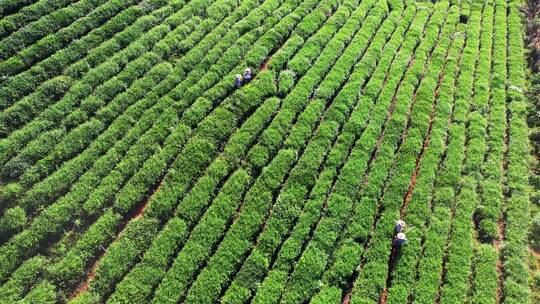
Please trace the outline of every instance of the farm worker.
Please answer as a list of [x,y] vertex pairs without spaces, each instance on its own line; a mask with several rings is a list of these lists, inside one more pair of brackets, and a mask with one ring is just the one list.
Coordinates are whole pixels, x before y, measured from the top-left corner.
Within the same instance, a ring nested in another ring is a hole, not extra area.
[[243,73],[244,78],[246,81],[250,81],[252,77],[251,69],[250,68],[246,68],[244,71],[244,75]]
[[396,220],[395,232],[398,233],[402,232],[406,225],[406,223],[402,220],[398,220],[397,222]]
[[235,87],[240,88],[242,84],[242,75],[238,74],[235,77],[235,83],[234,81]]
[[393,242],[394,246],[400,247],[405,244],[407,243],[406,235],[404,233],[400,232],[400,234],[399,232]]

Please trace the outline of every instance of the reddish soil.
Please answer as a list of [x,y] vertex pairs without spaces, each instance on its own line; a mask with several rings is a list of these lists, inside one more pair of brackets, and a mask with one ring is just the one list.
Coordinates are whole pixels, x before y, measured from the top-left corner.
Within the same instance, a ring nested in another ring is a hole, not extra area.
[[[369,161],[368,166],[370,166],[373,161],[377,158],[377,153],[379,149],[383,139],[384,139],[385,130],[384,128],[378,139],[372,156]],[[397,99],[397,88],[393,95],[393,100],[392,98],[391,104],[388,110],[386,119],[383,126],[386,126],[387,122],[392,116],[396,105]],[[412,66],[415,58],[414,53],[409,59],[407,66],[406,71],[410,69]],[[367,184],[368,178],[368,174],[366,173],[361,184],[361,189]],[[383,84],[383,88],[385,86],[388,80],[390,75],[388,73],[385,77]],[[405,74],[403,74],[402,79],[403,79]],[[417,96],[413,97],[414,98]]]
[[342,300],[342,304],[349,304],[351,299],[351,291],[350,291],[346,293]]
[[270,57],[264,62],[263,63],[260,67],[260,72],[268,70],[268,67],[272,60],[272,58]]
[[[413,193],[420,167],[421,160],[423,159],[423,152],[418,159],[417,157],[415,168],[410,180],[409,187],[406,195],[405,196],[404,201],[400,210],[400,217],[403,218],[405,210],[406,210],[411,199]],[[429,144],[429,137],[427,137],[422,148],[422,151],[426,150],[425,149]],[[431,128],[431,123],[430,126]]]
[[[378,151],[384,137],[385,130],[384,129],[378,139],[372,156],[368,163],[368,167],[376,159]],[[393,114],[397,100],[397,89],[394,93],[392,101],[385,121],[383,125],[386,126],[387,122]],[[429,133],[430,135],[435,109],[435,103],[432,108],[428,129],[428,135],[424,143],[421,155],[429,143]],[[388,291],[387,287],[389,286],[388,280],[391,280],[391,269],[389,269],[386,286],[383,291],[380,298],[380,303],[386,304],[387,300]],[[411,177],[412,189],[410,183],[409,190],[411,193],[416,183],[416,177],[418,173],[420,160],[418,158],[413,176]],[[392,268],[395,261],[395,257],[396,253],[393,249],[390,255],[389,262]],[[348,304],[350,300],[351,292],[349,291],[343,298],[342,304]],[[409,59],[406,70],[409,70],[412,66],[415,58],[414,53]],[[368,175],[366,172],[360,186],[363,187],[367,184],[368,179]],[[413,102],[408,112],[409,117],[416,98],[416,92],[413,97]],[[408,131],[406,131],[402,136],[402,143],[407,137]],[[439,77],[439,88],[444,73],[442,71]],[[364,247],[367,248],[370,242],[370,235]],[[372,232],[376,226],[376,220],[372,226]],[[386,85],[388,74],[384,81],[384,85]],[[353,283],[350,283],[350,290],[352,290]],[[407,193],[408,197],[407,204],[411,194]],[[438,96],[438,87],[435,94]],[[402,213],[404,209],[402,205],[401,211]],[[430,62],[431,58],[427,61]]]
[[[158,183],[150,188],[148,193],[138,206],[138,207],[126,215],[122,223],[119,228],[119,232],[117,236],[121,234],[127,224],[132,221],[142,216],[148,204],[150,199],[154,194],[157,191],[161,188],[164,176],[158,181]],[[70,295],[69,299],[73,299],[88,289],[90,284],[95,278],[95,272],[100,261],[103,257],[106,252],[105,248],[101,247],[102,251],[101,255],[96,259],[83,283]],[[115,238],[109,246],[113,244],[116,240]]]
[[[426,137],[424,142],[419,156],[416,161],[415,168],[411,177],[407,194],[405,196],[404,201],[400,210],[400,216],[403,218],[405,210],[406,210],[411,199],[415,187],[418,174],[420,169],[420,165],[424,156],[426,150],[429,146],[430,142],[430,138],[436,106],[436,103],[434,102],[431,110]],[[439,93],[439,88],[441,85],[444,75],[444,70],[440,73],[438,85],[434,95],[435,100],[437,100]]]
[[[420,165],[423,159],[425,152],[428,148],[430,143],[430,139],[436,108],[437,102],[439,95],[439,89],[442,84],[446,64],[439,74],[438,83],[434,95],[434,101],[431,109],[426,136],[419,155],[416,160],[415,168],[411,176],[409,186],[400,210],[400,218],[403,218],[406,210],[411,199],[417,180],[420,169]],[[380,297],[380,304],[387,304],[388,288],[392,282],[392,274],[395,267],[397,252],[395,247],[393,247],[388,263],[388,271],[386,285]],[[407,130],[403,140],[404,141],[409,131]],[[414,97],[413,106],[417,96],[415,93]],[[412,110],[412,105],[409,111],[409,117]]]
[[[372,156],[368,163],[368,168],[374,162],[377,157],[378,152],[384,138],[385,130],[384,128],[378,139]],[[388,121],[392,116],[396,105],[397,99],[397,89],[394,93],[393,98],[384,123],[384,126],[386,126]],[[395,261],[395,252],[393,248],[389,258],[389,269],[386,286],[390,286],[389,285],[389,280],[391,280],[391,273],[393,269],[393,265]],[[386,303],[387,293],[388,292],[387,287],[385,287],[382,293],[380,298],[382,303]],[[365,187],[368,181],[368,173],[366,172],[364,176],[363,180],[361,184],[361,188]],[[409,118],[416,99],[416,94],[414,94],[412,103],[409,109],[408,114]],[[401,143],[405,141],[408,135],[408,127],[402,135]],[[370,234],[364,246],[364,250],[367,250],[371,240],[371,234]],[[408,61],[407,70],[411,68],[413,63],[414,55]],[[372,225],[371,231],[375,231],[378,220],[377,218]],[[394,157],[391,167],[395,166],[395,159]],[[376,206],[379,214],[379,210],[380,206]],[[431,117],[430,119],[430,130],[431,128]],[[377,215],[376,218],[380,217],[380,215]],[[359,264],[362,265],[363,261]],[[417,161],[417,167],[418,165],[418,159]],[[416,177],[415,182],[416,184]]]
[[137,209],[136,209],[130,214],[128,216],[127,220],[129,221],[133,219],[139,218],[144,212],[148,204],[151,197],[161,188],[163,181],[164,177],[162,177],[159,181],[157,185],[157,186],[151,188],[150,191],[145,197]]
[[[383,129],[382,132],[377,140],[373,153],[369,161],[368,162],[368,167],[370,167],[372,163],[376,160],[381,145],[384,138],[385,133],[385,129]],[[393,100],[387,113],[387,117],[384,123],[385,127],[387,123],[393,114],[395,107],[397,99],[396,95],[394,94]],[[368,181],[368,175],[369,170],[366,170],[361,184],[361,188],[365,187]]]
[[526,15],[528,20],[527,25],[529,48],[531,50],[530,57],[530,66],[533,72],[537,73],[540,69],[540,24],[535,21],[540,11],[540,1],[536,0],[527,0],[527,11]]
[[498,233],[498,238],[493,241],[493,244],[497,250],[499,250],[501,249],[504,238],[505,221],[504,223],[503,219],[499,219],[498,224],[498,228],[497,235]]
[[385,304],[387,303],[388,289],[385,287],[382,293],[381,297],[380,304]]
[[80,294],[84,292],[89,288],[90,282],[94,280],[95,276],[95,272],[97,268],[100,259],[99,259],[94,262],[84,282],[69,296],[69,300],[71,300],[75,298]]
[[497,279],[496,298],[496,303],[501,303],[501,301],[503,297],[503,290],[502,286],[503,280],[503,266],[502,259],[499,258],[496,265],[497,274],[498,278]]
[[134,219],[141,217],[145,209],[148,204],[151,195],[149,195],[145,197],[142,202],[133,212],[128,215],[128,219],[127,220],[128,222]]
[[503,291],[504,268],[503,261],[501,254],[501,250],[503,243],[504,239],[505,223],[503,219],[501,218],[498,223],[498,237],[493,242],[493,244],[499,254],[499,258],[498,258],[496,266],[497,276],[496,302],[497,303],[501,303],[504,296]]

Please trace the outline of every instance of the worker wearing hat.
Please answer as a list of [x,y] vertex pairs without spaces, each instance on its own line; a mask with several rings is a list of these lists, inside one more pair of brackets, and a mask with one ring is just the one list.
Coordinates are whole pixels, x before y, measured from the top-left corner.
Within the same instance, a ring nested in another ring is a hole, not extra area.
[[407,243],[406,234],[401,232],[397,234],[393,242],[395,247],[400,247]]
[[396,220],[395,233],[399,233],[403,231],[406,226],[406,223],[402,220],[401,219],[397,221]]
[[252,73],[250,68],[246,68],[244,71],[244,72],[243,76],[245,81],[248,82],[252,79]]
[[242,84],[242,75],[238,74],[235,77],[234,84],[236,88],[240,88]]

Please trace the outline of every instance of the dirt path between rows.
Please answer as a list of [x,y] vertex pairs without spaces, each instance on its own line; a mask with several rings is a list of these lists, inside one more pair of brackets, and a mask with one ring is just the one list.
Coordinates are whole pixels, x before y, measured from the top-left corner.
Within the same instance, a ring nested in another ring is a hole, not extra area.
[[[118,231],[119,231],[115,239],[110,243],[108,247],[111,247],[117,240],[124,230],[128,223],[139,218],[143,215],[145,210],[149,203],[150,199],[161,187],[166,174],[164,174],[155,185],[154,185],[149,189],[148,193],[137,207],[131,212],[127,214],[119,227]],[[89,289],[90,283],[94,280],[96,275],[96,271],[98,267],[100,262],[106,253],[106,248],[100,246],[101,252],[98,258],[93,262],[92,266],[85,279],[69,297],[70,301]]]
[[503,245],[505,226],[505,221],[501,218],[498,223],[498,229],[497,233],[498,237],[493,242],[493,244],[496,249],[498,253],[498,257],[496,265],[497,277],[496,299],[496,303],[501,303],[504,296],[503,291],[504,268],[503,265],[502,253],[501,250]]

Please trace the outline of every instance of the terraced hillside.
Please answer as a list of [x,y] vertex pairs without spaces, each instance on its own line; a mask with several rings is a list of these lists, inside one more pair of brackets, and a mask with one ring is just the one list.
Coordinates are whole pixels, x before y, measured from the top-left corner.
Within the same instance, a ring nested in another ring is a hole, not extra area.
[[[433,303],[529,303],[527,240],[529,223],[528,138],[523,19],[520,0],[422,1],[396,0],[2,0],[0,4],[0,303]],[[395,220],[405,219],[408,243],[400,249],[393,246]],[[234,77],[250,67],[254,77],[237,88]]]

